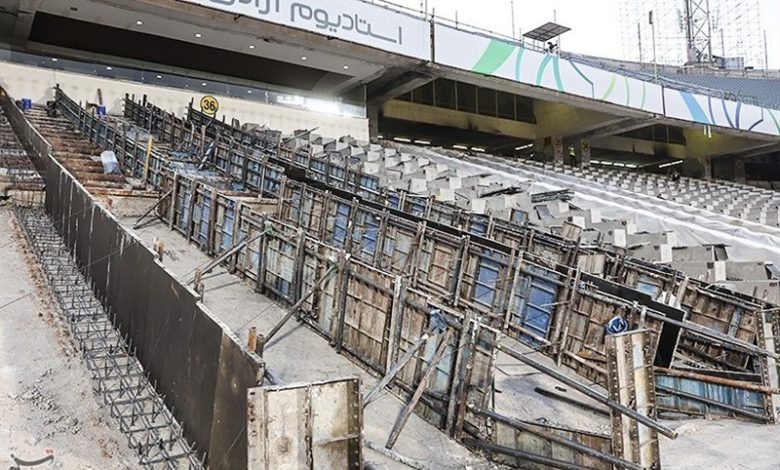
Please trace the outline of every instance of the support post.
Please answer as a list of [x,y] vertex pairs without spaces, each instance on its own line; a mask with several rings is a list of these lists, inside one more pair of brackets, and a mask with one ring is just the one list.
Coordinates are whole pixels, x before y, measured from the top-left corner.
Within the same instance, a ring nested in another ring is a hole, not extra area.
[[410,400],[405,406],[402,411],[389,436],[385,448],[392,449],[396,442],[401,432],[421,397],[426,388],[431,376],[436,369],[436,367],[443,358],[453,331],[452,329],[448,329],[446,333],[442,336],[441,341],[434,356],[423,373],[419,383]]

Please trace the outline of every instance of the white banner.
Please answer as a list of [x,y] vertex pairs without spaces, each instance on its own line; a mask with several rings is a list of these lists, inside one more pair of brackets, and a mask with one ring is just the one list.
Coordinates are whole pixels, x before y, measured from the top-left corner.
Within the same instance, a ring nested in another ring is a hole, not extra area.
[[358,1],[330,0],[306,0],[302,1],[280,0],[185,0],[189,2],[275,23],[321,34],[424,60],[430,60],[430,24],[419,18],[379,6]]

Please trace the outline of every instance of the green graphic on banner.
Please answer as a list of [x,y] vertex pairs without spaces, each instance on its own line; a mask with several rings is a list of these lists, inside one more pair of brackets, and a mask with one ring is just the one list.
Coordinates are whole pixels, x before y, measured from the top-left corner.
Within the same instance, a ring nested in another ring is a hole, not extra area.
[[471,71],[484,74],[492,74],[506,61],[515,49],[515,46],[499,40],[491,40],[485,51],[475,65],[471,69]]

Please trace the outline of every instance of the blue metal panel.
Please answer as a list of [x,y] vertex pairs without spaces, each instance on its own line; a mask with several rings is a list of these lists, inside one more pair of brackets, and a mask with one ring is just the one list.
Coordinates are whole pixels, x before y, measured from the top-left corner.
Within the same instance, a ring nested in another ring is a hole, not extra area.
[[423,216],[425,213],[425,207],[424,198],[414,197],[411,200],[410,208],[410,213],[416,216]]
[[511,218],[513,222],[515,222],[519,224],[524,224],[526,220],[528,214],[524,211],[516,209],[513,209]]
[[[712,383],[690,378],[670,376],[656,373],[655,380],[657,385],[700,397],[760,415],[766,415],[764,404],[764,395],[757,391],[752,391],[726,385]],[[662,408],[675,410],[700,415],[731,416],[735,413],[728,410],[690,398],[680,396],[657,389],[657,405]]]
[[487,256],[481,257],[478,268],[477,277],[475,281],[474,300],[491,308],[495,299],[496,291],[497,287],[496,283],[498,279],[500,271],[500,267],[499,263],[490,257],[491,253],[487,252]]
[[198,229],[198,242],[201,248],[205,247],[208,240],[209,230],[209,218],[210,212],[211,200],[210,196],[204,196],[202,205],[200,208],[200,221]]
[[399,209],[400,199],[398,193],[394,192],[388,192],[387,199],[387,203],[388,207],[395,209]]
[[472,215],[469,226],[469,232],[476,235],[485,235],[487,232],[488,222],[488,218],[482,216],[476,215]]
[[377,239],[379,230],[379,223],[377,218],[372,215],[368,215],[364,221],[363,230],[360,242],[361,252],[371,257],[375,255]]
[[234,203],[232,200],[228,200],[226,204],[225,211],[224,223],[223,228],[223,235],[221,247],[222,250],[228,250],[232,245],[232,240],[235,220]]
[[361,175],[359,181],[359,185],[360,189],[372,190],[374,191],[379,188],[379,181],[377,178],[365,175]]
[[[525,270],[532,274],[523,274],[520,278],[519,286],[516,291],[513,306],[512,322],[539,337],[547,338],[555,307],[558,291],[558,285],[553,281],[560,281],[560,274],[535,265],[528,265]],[[539,346],[540,342],[527,334],[519,333],[518,339],[527,344],[534,346]]]
[[343,247],[345,243],[346,239],[347,228],[349,220],[350,210],[351,209],[349,205],[344,203],[337,203],[336,212],[333,230],[333,241],[336,246]]
[[265,174],[264,185],[263,190],[270,194],[275,195],[279,195],[280,187],[280,183],[283,173],[276,169],[272,168],[268,168]]
[[659,281],[649,276],[644,274],[640,274],[640,276],[636,286],[635,285],[635,290],[648,294],[652,299],[657,299],[661,292],[662,287]]
[[[449,386],[451,382],[450,376],[454,366],[454,358],[458,355],[454,354],[456,348],[451,343],[446,347],[444,355],[440,361],[434,366],[435,370],[433,373],[429,383],[429,390],[439,394],[447,394],[449,391]],[[440,342],[428,340],[424,348],[423,358],[426,368],[435,354]]]

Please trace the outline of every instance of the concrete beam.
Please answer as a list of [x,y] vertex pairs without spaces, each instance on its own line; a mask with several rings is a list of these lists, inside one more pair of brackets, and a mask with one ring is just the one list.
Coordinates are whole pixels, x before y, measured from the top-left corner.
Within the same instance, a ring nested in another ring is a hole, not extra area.
[[658,122],[656,118],[623,118],[615,122],[604,126],[581,134],[577,136],[566,136],[569,137],[573,137],[576,139],[595,139],[612,136],[616,134],[624,133],[650,126]]
[[480,115],[403,101],[392,100],[385,103],[382,107],[383,116],[402,120],[443,126],[466,130],[472,130],[528,140],[536,140],[536,133],[534,124]]
[[24,45],[28,40],[37,8],[41,0],[19,0],[16,21],[14,27],[13,37],[11,39],[12,43],[16,45]]
[[722,154],[711,157],[714,159],[729,158],[746,159],[778,152],[780,152],[780,141],[775,143],[763,143],[740,151]]
[[374,81],[367,84],[367,102],[379,104],[411,91],[430,82],[435,78],[429,73],[427,68],[420,68],[413,70],[394,69],[386,71],[381,77]]
[[537,121],[537,135],[542,136],[553,136],[557,135],[567,139],[576,138],[584,134],[597,132],[601,129],[622,125],[632,118],[621,116],[616,116],[602,112],[582,109],[566,104],[556,102],[535,100],[533,104],[535,117]]

